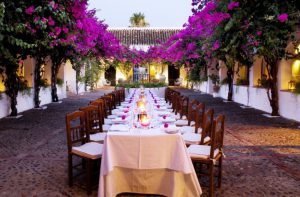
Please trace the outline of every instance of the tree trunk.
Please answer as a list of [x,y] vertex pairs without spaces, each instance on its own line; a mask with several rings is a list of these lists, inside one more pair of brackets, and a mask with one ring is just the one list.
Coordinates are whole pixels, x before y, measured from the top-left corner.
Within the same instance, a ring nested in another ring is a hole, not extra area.
[[272,108],[272,112],[271,115],[274,116],[279,116],[279,104],[278,87],[278,81],[277,77],[278,71],[278,66],[277,61],[273,61],[275,62],[270,63],[270,71],[272,79],[271,88],[271,95],[270,104]]
[[52,60],[51,75],[51,90],[52,102],[58,102],[59,98],[58,100],[57,89],[57,77],[60,66],[60,63],[53,61]]
[[233,93],[233,68],[228,68],[227,71],[228,87],[228,95],[227,99],[228,101],[232,101]]
[[11,111],[10,116],[17,116],[17,112],[18,113],[16,105],[17,105],[17,99],[19,87],[19,80],[17,74],[18,65],[10,65],[5,68],[6,75],[5,85],[6,87],[6,93],[10,98],[10,103]]
[[41,57],[37,58],[34,71],[34,102],[35,108],[39,108],[40,106],[40,102],[39,95],[40,91],[41,77],[41,66],[44,62],[44,58],[39,58]]

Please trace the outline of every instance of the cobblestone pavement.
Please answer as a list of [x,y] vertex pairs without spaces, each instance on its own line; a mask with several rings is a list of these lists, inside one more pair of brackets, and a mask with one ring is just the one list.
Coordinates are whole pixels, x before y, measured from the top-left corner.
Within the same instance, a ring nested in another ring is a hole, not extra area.
[[[226,115],[225,150],[224,170],[222,184],[222,189],[216,189],[216,196],[226,196],[230,197],[241,196],[283,196],[300,197],[300,129],[297,128],[300,123],[280,118],[269,119],[262,116],[263,112],[252,109],[242,109],[238,103],[224,103],[221,99],[180,88],[181,93],[205,103],[207,107],[215,108],[216,114],[222,113]],[[21,113],[24,116],[19,119],[9,119],[5,118],[0,120],[0,196],[6,197],[33,196],[51,197],[68,196],[86,196],[86,190],[80,186],[80,180],[70,189],[67,184],[67,152],[64,115],[86,105],[89,101],[99,97],[110,90],[106,89],[91,93],[86,93],[81,96],[71,95],[60,104],[49,104],[47,110],[31,110]],[[207,196],[206,179],[201,177],[200,182],[204,192],[203,196]],[[91,196],[97,196],[97,188],[95,188]]]

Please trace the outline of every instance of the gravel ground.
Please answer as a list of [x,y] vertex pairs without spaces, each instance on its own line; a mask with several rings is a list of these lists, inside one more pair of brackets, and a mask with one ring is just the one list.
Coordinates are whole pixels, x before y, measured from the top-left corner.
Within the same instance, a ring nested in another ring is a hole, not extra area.
[[[177,89],[183,94],[188,96],[192,99],[196,99],[215,109],[216,114],[222,113],[226,115],[225,149],[224,171],[222,183],[222,189],[216,189],[216,196],[226,196],[230,197],[241,196],[283,196],[300,197],[300,134],[299,123],[282,118],[274,118],[270,119],[262,116],[264,112],[253,109],[242,109],[238,103],[224,103],[222,99],[184,89]],[[86,190],[80,186],[80,180],[70,189],[67,184],[67,150],[65,128],[65,114],[86,105],[90,101],[112,90],[107,88],[98,91],[81,95],[71,95],[60,104],[49,104],[47,110],[31,110],[21,113],[24,116],[19,119],[9,119],[5,118],[0,120],[0,196],[6,197],[33,196],[86,196]],[[207,195],[206,178],[201,176],[200,181],[204,192],[203,196]],[[95,188],[91,196],[97,196],[97,188]]]

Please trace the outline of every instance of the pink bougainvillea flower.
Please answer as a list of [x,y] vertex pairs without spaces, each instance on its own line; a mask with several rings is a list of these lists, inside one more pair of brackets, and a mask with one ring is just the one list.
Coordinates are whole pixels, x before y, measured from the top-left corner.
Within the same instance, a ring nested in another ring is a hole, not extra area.
[[51,16],[49,16],[48,21],[48,25],[50,26],[54,26],[55,24],[55,23]]
[[278,15],[277,19],[281,22],[283,23],[287,21],[288,19],[288,14],[287,13],[283,13],[283,14]]
[[196,45],[193,41],[192,43],[189,43],[187,47],[188,52],[189,51],[192,51],[196,49]]
[[228,10],[232,10],[237,7],[239,7],[239,2],[233,2],[235,1],[231,2],[228,4]]
[[43,23],[47,22],[47,19],[43,17],[42,20]]
[[31,6],[29,7],[25,10],[26,15],[27,14],[28,15],[32,15],[33,14],[35,10],[34,6]]
[[66,27],[63,27],[63,32],[67,34],[69,31],[70,30]]
[[257,31],[257,33],[255,33],[259,36],[260,36],[262,35],[262,31]]
[[217,50],[220,46],[219,47],[219,42],[220,41],[216,40],[213,45],[212,51],[213,50]]
[[55,27],[54,32],[55,30],[55,35],[58,36],[61,32],[61,28],[59,27]]
[[52,32],[50,32],[49,35],[51,37],[55,37],[55,34]]

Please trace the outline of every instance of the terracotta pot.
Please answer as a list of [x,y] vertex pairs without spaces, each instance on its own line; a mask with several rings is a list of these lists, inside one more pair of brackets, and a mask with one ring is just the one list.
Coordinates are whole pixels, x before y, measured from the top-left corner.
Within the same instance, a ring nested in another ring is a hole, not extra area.
[[219,85],[218,85],[214,85],[213,87],[213,91],[217,93],[218,91],[219,93],[220,87]]

